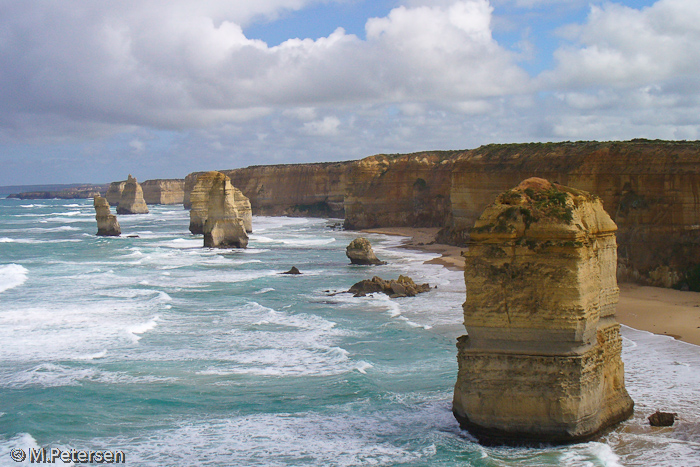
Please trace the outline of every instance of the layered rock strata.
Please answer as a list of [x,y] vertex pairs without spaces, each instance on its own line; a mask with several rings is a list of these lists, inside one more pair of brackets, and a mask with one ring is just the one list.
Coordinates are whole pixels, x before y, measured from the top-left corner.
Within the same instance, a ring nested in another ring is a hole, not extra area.
[[360,237],[353,240],[346,249],[346,256],[351,260],[351,264],[366,265],[381,265],[386,264],[386,262],[379,260],[376,256],[369,241],[365,237]]
[[207,216],[203,227],[204,241],[204,246],[212,248],[245,248],[248,243],[248,238],[243,220],[238,215],[235,204],[234,189],[228,177],[221,173],[213,172],[207,179],[211,181],[207,202]]
[[116,207],[121,200],[122,194],[126,181],[114,181],[116,182],[111,182],[107,191],[105,197],[110,205]]
[[94,206],[96,213],[96,218],[98,230],[96,235],[101,236],[117,236],[121,235],[121,228],[115,215],[111,214],[110,210],[110,206],[106,198],[105,198],[98,195],[94,197]]
[[462,426],[486,443],[569,442],[589,439],[604,429],[630,416],[634,406],[625,389],[619,325],[614,318],[619,292],[615,275],[616,257],[615,224],[603,209],[600,199],[587,193],[538,179],[530,179],[503,193],[476,219],[465,261],[466,301],[464,305],[464,324],[469,334],[458,339],[459,370],[452,410]]
[[141,185],[143,192],[143,197],[146,204],[160,204],[167,205],[182,204],[184,199],[184,180],[176,179],[155,179],[144,181]]
[[143,197],[143,191],[140,185],[135,178],[130,175],[124,185],[122,192],[121,198],[117,207],[117,214],[145,214],[149,212],[148,208]]
[[[221,172],[211,171],[212,172],[197,173],[196,181],[189,195],[190,215],[190,220],[189,229],[192,234],[200,234],[204,233],[204,226],[208,215],[209,203],[209,198],[213,185],[219,178]],[[231,184],[229,178],[229,183],[231,186],[232,194],[237,215],[242,221],[245,229],[247,233],[252,232],[252,213],[251,204],[248,198],[237,188]]]
[[451,213],[442,240],[457,245],[466,245],[472,226],[483,210],[498,194],[528,177],[535,176],[557,181],[565,185],[589,192],[601,198],[606,210],[618,227],[618,279],[665,287],[684,282],[688,272],[700,265],[700,143],[638,140],[623,142],[581,142],[490,145],[463,153],[455,163],[451,183]]

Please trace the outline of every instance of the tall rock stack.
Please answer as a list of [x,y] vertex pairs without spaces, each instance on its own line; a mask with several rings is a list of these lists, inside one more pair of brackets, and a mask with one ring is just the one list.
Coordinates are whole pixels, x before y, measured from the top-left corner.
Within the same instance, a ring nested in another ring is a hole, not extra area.
[[568,442],[589,439],[607,427],[630,417],[634,405],[625,388],[619,325],[614,316],[619,293],[616,280],[616,225],[604,210],[599,199],[587,193],[533,178],[502,194],[480,216],[471,232],[471,242],[465,257],[465,277],[468,298],[464,304],[464,323],[469,335],[458,339],[459,371],[453,401],[453,411],[460,424],[485,443]]
[[96,218],[98,229],[96,236],[119,236],[121,233],[120,226],[115,215],[111,214],[110,210],[110,206],[106,198],[102,197],[98,195],[94,197],[94,206],[96,213]]
[[228,176],[218,172],[211,173],[211,186],[209,191],[206,220],[203,227],[204,239],[204,246],[214,248],[245,248],[249,242],[244,222],[238,215],[236,208],[234,194],[234,188],[231,184]]
[[143,190],[135,178],[129,175],[123,189],[121,199],[117,207],[117,214],[147,214],[149,211],[143,197]]
[[237,215],[243,222],[246,232],[252,232],[252,213],[251,204],[248,198],[244,196],[242,192],[231,184],[230,179],[225,175],[216,171],[209,171],[211,172],[200,173],[190,193],[190,222],[189,229],[192,234],[200,234],[205,233],[203,229],[208,215],[210,193],[215,182],[223,175],[227,179],[232,190],[232,194]]

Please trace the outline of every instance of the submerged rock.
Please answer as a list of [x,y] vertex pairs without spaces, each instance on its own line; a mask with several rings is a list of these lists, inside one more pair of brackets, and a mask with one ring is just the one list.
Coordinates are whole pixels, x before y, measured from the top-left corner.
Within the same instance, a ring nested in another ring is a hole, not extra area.
[[124,185],[120,200],[117,209],[117,214],[147,214],[149,211],[143,197],[143,190],[135,178],[130,175]]
[[369,241],[365,238],[361,237],[353,240],[346,249],[346,256],[350,259],[352,264],[365,265],[382,265],[387,263],[379,260],[376,256]]
[[677,413],[671,413],[661,412],[657,410],[655,413],[648,417],[648,420],[651,426],[660,427],[664,427],[673,426],[677,417]]
[[430,285],[426,283],[418,285],[409,277],[400,275],[398,279],[388,281],[376,276],[368,280],[363,280],[353,285],[348,291],[358,297],[366,296],[367,294],[380,292],[388,295],[393,298],[404,297],[411,297],[430,290]]
[[464,304],[464,323],[469,335],[457,339],[459,371],[453,399],[453,411],[462,426],[485,443],[571,442],[590,439],[604,429],[629,417],[633,411],[633,403],[625,388],[620,327],[614,316],[619,294],[615,275],[617,254],[615,235],[616,225],[604,210],[599,199],[587,193],[538,179],[528,179],[514,189],[504,192],[480,216],[471,232],[471,242],[465,255],[466,300]]
[[110,207],[107,199],[98,195],[94,199],[94,206],[96,213],[96,218],[98,230],[96,235],[101,236],[119,236],[121,233],[120,226],[115,215],[111,214]]
[[299,271],[299,269],[294,266],[288,271],[280,274],[293,275],[299,275],[303,274]]
[[248,243],[248,237],[243,220],[239,217],[235,206],[234,189],[228,177],[218,172],[211,173],[211,187],[208,194],[207,215],[203,228],[204,240],[204,246],[214,248],[246,248]]

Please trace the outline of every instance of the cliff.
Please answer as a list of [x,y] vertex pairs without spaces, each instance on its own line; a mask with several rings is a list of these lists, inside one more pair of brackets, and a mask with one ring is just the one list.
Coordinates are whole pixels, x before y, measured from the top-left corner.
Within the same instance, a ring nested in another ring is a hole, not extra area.
[[591,142],[491,145],[465,152],[455,163],[451,181],[451,216],[443,238],[450,243],[463,245],[468,240],[471,227],[485,206],[500,192],[525,178],[533,176],[546,178],[600,196],[606,210],[618,226],[619,262],[619,279],[668,287],[683,280],[686,272],[700,263],[700,144],[696,142],[674,142],[634,140],[629,142]]
[[320,163],[256,166],[239,169],[221,171],[231,178],[231,183],[241,191],[249,199],[255,215],[278,215],[324,217],[344,217],[343,204],[345,193],[345,176],[349,162],[338,162],[336,163]]
[[392,226],[410,226],[423,227],[444,225],[450,210],[450,182],[454,161],[460,152],[437,151],[402,155],[376,155],[354,162],[349,165],[346,177],[345,201],[345,229],[361,229]]
[[459,338],[458,353],[459,372],[454,395],[453,410],[461,425],[486,442],[569,442],[589,439],[609,426],[631,416],[633,404],[625,389],[620,328],[614,317],[619,293],[615,276],[616,258],[615,224],[603,209],[600,199],[587,193],[538,179],[529,179],[498,197],[475,222],[465,260],[466,300],[464,304],[464,323],[469,335]]
[[36,187],[43,189],[38,189],[9,194],[6,198],[24,199],[88,199],[106,193],[109,185],[93,185],[81,184],[79,185],[72,185],[60,186],[60,185],[41,187]]
[[[438,241],[458,245],[465,245],[474,222],[489,202],[500,192],[531,176],[541,176],[600,196],[608,213],[618,225],[619,261],[619,279],[666,287],[677,286],[700,290],[700,177],[700,143],[635,140],[626,142],[580,142],[489,145],[467,151],[438,151],[399,155],[374,155],[358,161],[330,163],[260,166],[224,171],[249,200],[256,215],[290,215],[328,217],[345,217],[345,229],[398,226],[444,227]],[[193,173],[185,179],[184,205],[188,208],[190,194],[198,173]]]
[[146,204],[143,198],[143,191],[140,185],[135,178],[129,175],[127,180],[124,184],[121,198],[117,207],[117,214],[145,214],[149,212]]
[[184,180],[180,179],[155,179],[144,181],[141,185],[143,192],[144,201],[148,204],[159,204],[170,205],[183,203],[184,195]]

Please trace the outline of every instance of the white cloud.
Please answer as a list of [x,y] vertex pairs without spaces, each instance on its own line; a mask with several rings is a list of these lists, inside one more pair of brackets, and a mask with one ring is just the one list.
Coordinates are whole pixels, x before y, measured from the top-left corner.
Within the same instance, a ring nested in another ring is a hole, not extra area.
[[6,127],[21,119],[38,122],[49,114],[78,126],[88,122],[119,126],[129,125],[178,130],[207,126],[220,122],[242,122],[268,115],[275,108],[312,108],[319,105],[394,102],[409,99],[416,102],[470,100],[519,92],[527,86],[529,76],[514,64],[514,57],[491,38],[491,10],[487,0],[450,1],[443,6],[398,7],[386,17],[368,20],[366,42],[340,28],[327,37],[314,40],[291,39],[275,47],[245,37],[241,25],[260,15],[274,16],[282,9],[296,9],[313,2],[309,0],[270,0],[258,2],[159,0],[104,2],[69,0],[62,2],[28,2],[0,7],[0,29],[4,32],[0,47],[0,105]]
[[336,116],[328,116],[320,120],[304,123],[304,131],[309,134],[313,135],[322,136],[334,135],[338,133],[341,122]]
[[566,36],[578,43],[557,50],[554,55],[558,65],[554,71],[543,75],[549,84],[565,87],[611,86],[621,88],[641,86],[680,76],[696,75],[700,70],[700,9],[696,0],[660,0],[652,6],[639,10],[612,3],[605,4],[601,7],[593,6],[586,24],[565,30]]

